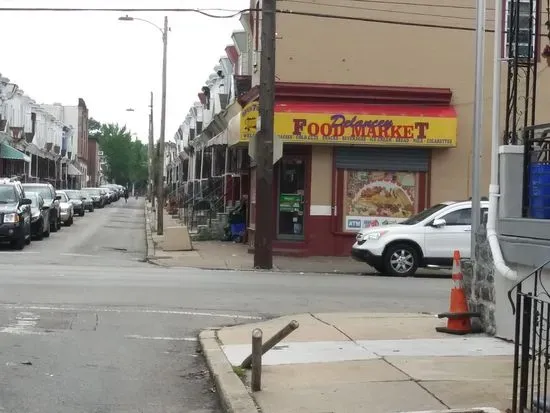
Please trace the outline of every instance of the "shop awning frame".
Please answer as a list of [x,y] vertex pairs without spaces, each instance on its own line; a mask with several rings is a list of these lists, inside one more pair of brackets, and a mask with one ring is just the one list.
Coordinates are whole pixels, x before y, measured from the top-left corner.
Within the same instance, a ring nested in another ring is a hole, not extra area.
[[0,142],[0,159],[15,160],[23,161],[29,163],[31,162],[31,157],[11,146],[6,142]]

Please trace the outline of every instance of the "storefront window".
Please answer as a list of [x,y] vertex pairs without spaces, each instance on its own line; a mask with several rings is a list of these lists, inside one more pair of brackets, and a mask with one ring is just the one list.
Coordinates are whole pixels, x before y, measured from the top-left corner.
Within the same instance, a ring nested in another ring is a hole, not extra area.
[[418,186],[419,178],[417,173],[408,172],[370,171],[348,170],[344,172],[344,198],[343,231],[357,231],[363,228],[386,225],[402,221],[414,214],[418,208]]

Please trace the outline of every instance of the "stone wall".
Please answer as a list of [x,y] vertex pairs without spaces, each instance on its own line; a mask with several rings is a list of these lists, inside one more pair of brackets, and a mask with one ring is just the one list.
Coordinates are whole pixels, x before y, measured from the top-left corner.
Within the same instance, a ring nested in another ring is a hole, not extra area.
[[494,266],[493,259],[487,239],[485,226],[483,226],[477,234],[477,238],[476,259],[477,263],[475,273],[474,271],[472,261],[468,259],[462,259],[462,268],[464,280],[464,287],[466,295],[468,299],[469,310],[475,312],[479,312],[481,316],[480,320],[472,319],[474,326],[480,322],[482,330],[491,335],[494,335],[496,331],[495,312]]

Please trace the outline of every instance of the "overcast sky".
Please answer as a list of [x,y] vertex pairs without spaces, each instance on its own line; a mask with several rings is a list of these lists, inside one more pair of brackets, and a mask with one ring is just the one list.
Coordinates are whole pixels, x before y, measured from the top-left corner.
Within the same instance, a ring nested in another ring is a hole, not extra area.
[[[155,139],[160,135],[160,101],[162,65],[162,40],[160,32],[144,22],[118,22],[119,12],[1,12],[0,37],[2,39],[0,73],[19,85],[28,95],[39,103],[60,103],[74,106],[80,96],[85,100],[91,116],[102,122],[115,122],[127,125],[142,141],[147,142],[149,92],[153,91],[155,98]],[[229,19],[216,19],[189,12],[182,13],[149,12],[130,14],[162,26],[164,15],[168,15],[170,29],[168,47],[167,140],[172,140],[176,131],[220,57],[225,56],[225,46],[231,43],[231,32],[243,29],[237,17]],[[0,0],[0,7],[143,8],[188,8],[238,10],[248,8],[249,0]],[[225,11],[211,11],[211,13],[225,15],[233,13]],[[127,112],[126,108],[134,108],[136,112]]]

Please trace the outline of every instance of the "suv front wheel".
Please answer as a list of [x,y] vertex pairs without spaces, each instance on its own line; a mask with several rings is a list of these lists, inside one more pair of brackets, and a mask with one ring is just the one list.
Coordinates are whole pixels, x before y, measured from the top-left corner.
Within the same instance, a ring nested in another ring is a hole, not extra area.
[[403,244],[399,244],[391,245],[387,250],[384,256],[384,266],[388,275],[395,276],[400,276],[404,277],[411,276],[415,274],[419,264],[419,258],[418,253],[415,248],[411,245],[405,243]]

